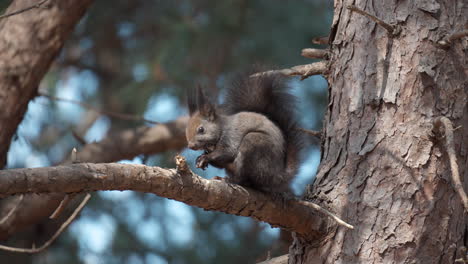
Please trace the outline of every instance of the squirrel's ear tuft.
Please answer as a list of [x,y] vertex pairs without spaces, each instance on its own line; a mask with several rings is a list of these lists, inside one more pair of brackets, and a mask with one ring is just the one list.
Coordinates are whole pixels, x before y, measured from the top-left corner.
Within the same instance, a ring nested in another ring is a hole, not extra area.
[[210,121],[213,121],[216,117],[216,111],[215,107],[211,102],[209,98],[205,95],[203,90],[200,84],[197,88],[197,108],[202,116],[206,118]]
[[197,111],[198,108],[197,105],[197,93],[196,89],[190,88],[187,94],[187,103],[190,117],[191,116]]

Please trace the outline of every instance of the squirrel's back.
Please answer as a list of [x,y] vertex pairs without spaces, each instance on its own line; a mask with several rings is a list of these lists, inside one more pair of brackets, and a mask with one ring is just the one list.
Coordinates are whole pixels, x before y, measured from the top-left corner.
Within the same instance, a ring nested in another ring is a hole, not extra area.
[[286,145],[286,161],[287,177],[291,178],[296,174],[299,164],[299,155],[302,145],[301,133],[298,129],[296,115],[296,98],[288,92],[289,88],[285,81],[284,77],[277,75],[270,75],[264,74],[256,77],[245,76],[235,78],[233,84],[227,88],[223,109],[230,115],[242,112],[253,112],[261,114],[265,116],[280,128],[283,134]]

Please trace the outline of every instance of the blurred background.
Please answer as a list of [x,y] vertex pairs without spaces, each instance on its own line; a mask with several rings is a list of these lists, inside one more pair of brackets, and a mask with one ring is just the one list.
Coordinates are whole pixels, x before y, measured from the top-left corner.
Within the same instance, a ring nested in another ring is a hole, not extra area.
[[[187,114],[184,99],[187,89],[201,83],[213,93],[222,93],[222,88],[234,73],[248,69],[253,64],[269,65],[273,68],[283,68],[313,62],[300,56],[301,48],[314,47],[311,38],[327,35],[331,23],[333,3],[325,0],[253,1],[242,0],[222,1],[173,1],[169,0],[141,1],[120,1],[96,1],[76,29],[40,86],[40,91],[58,97],[84,102],[98,109],[135,115],[158,122],[167,122]],[[251,263],[288,252],[288,238],[280,236],[280,231],[247,218],[206,211],[153,195],[125,191],[96,193],[77,219],[48,250],[36,255],[14,254],[0,251],[0,263],[233,263]],[[108,133],[144,125],[153,126],[150,122],[121,120],[82,107],[74,103],[38,97],[29,104],[28,111],[16,134],[8,155],[8,168],[49,166],[63,162],[74,146],[79,150],[82,145],[72,131],[88,143],[105,138]],[[303,81],[296,78],[289,79],[293,92],[298,96],[301,121],[304,128],[319,130],[326,105],[327,83],[321,76],[314,76]],[[311,140],[304,154],[304,162],[299,175],[293,184],[294,192],[299,196],[313,179],[320,159],[319,146]],[[165,167],[174,167],[175,150],[150,156],[141,155],[121,162],[136,163]],[[7,241],[9,245],[27,246],[27,233]],[[224,175],[222,170],[194,171],[207,178]],[[182,150],[190,165],[199,153]],[[4,11],[11,1],[1,1],[0,10]]]

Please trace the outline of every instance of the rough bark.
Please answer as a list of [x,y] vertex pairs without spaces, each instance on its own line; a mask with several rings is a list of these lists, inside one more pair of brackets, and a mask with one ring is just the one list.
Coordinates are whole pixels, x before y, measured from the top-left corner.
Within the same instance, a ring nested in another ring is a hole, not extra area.
[[[63,0],[59,1],[49,0],[39,8],[35,8],[23,13],[17,14],[0,20],[0,74],[0,104],[3,108],[0,112],[0,168],[4,167],[11,140],[26,111],[29,101],[36,96],[38,85],[71,32],[74,26],[84,14],[87,8],[93,0]],[[36,197],[27,197],[22,201],[23,207],[32,210],[22,212],[4,221],[0,227],[0,241],[19,228],[49,216],[60,201],[61,194],[49,196],[49,202],[44,200],[33,204],[31,202],[37,201]],[[35,0],[15,0],[5,12],[9,13],[26,8],[39,2]],[[18,220],[13,223],[9,223],[10,220]],[[6,207],[14,206],[14,202]]]
[[[0,20],[0,64],[0,104],[3,108],[0,112],[0,168],[5,166],[7,153],[13,136],[26,111],[28,103],[36,95],[39,83],[49,68],[53,60],[58,54],[65,41],[75,25],[83,15],[92,0],[85,0],[81,1],[73,0],[54,1],[50,0],[40,8],[37,8]],[[6,11],[8,13],[29,7],[37,3],[37,0],[15,0]]]
[[141,165],[109,163],[104,164],[84,163],[64,166],[24,169],[0,170],[0,197],[11,195],[29,193],[77,193],[101,190],[131,190],[152,193],[209,210],[214,210],[236,215],[251,217],[257,220],[266,222],[275,227],[281,227],[287,230],[294,231],[312,240],[323,235],[329,227],[327,216],[313,209],[294,199],[285,199],[279,196],[272,196],[218,180],[208,180],[194,174],[187,168],[184,160],[181,164],[181,169],[166,169]]
[[[467,176],[468,154],[468,126],[466,62],[466,40],[455,42],[447,49],[438,48],[434,43],[455,31],[463,31],[468,15],[463,1],[361,1],[344,1],[336,0],[331,39],[329,83],[329,105],[324,124],[322,160],[315,182],[306,196],[323,205],[336,208],[337,212],[357,227],[353,230],[337,229],[317,243],[310,243],[298,236],[290,249],[290,263],[454,263],[457,248],[464,245],[467,221],[460,198],[452,186],[449,162],[443,140],[432,136],[433,120],[439,116],[446,116],[457,126],[462,126],[455,133],[455,151],[458,156],[460,175]],[[385,29],[369,19],[345,8],[352,4],[390,24],[397,24],[402,29],[398,36],[391,37]]]

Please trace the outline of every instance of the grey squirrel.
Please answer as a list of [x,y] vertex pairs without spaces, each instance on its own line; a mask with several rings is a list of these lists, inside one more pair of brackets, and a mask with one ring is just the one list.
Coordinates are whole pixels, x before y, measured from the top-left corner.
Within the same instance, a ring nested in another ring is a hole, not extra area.
[[296,101],[294,96],[288,93],[284,78],[277,75],[263,75],[255,77],[238,77],[234,83],[228,87],[223,105],[214,105],[199,86],[188,95],[188,105],[190,116],[186,131],[186,135],[189,149],[205,151],[196,159],[196,167],[204,169],[209,165],[219,168],[225,168],[227,175],[226,181],[272,193],[279,193],[290,192],[289,184],[297,172],[299,164],[299,154],[302,144],[301,134],[297,127],[295,108]]

